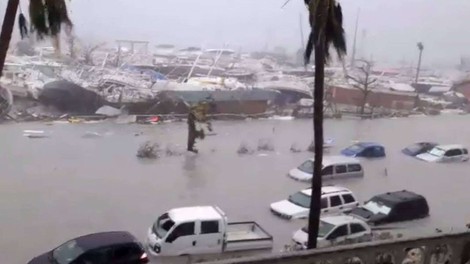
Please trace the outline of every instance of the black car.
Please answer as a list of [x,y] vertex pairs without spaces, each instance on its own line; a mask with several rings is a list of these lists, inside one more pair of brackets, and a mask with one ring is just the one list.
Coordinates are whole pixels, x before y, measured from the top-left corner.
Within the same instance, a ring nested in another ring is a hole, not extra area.
[[414,144],[413,144],[406,147],[407,148],[402,149],[402,153],[406,155],[415,157],[416,156],[420,154],[425,153],[431,150],[436,146],[439,144],[432,142],[419,142]]
[[54,249],[35,258],[28,262],[28,264],[140,264],[149,262],[147,255],[143,247],[133,235],[124,231],[115,231],[111,232],[105,232],[86,235],[68,241]]
[[426,199],[421,195],[408,191],[404,190],[402,191],[390,192],[374,196],[363,205],[354,209],[350,213],[350,215],[360,218],[370,224],[375,225],[396,222],[407,221],[427,217],[429,214],[429,208]]

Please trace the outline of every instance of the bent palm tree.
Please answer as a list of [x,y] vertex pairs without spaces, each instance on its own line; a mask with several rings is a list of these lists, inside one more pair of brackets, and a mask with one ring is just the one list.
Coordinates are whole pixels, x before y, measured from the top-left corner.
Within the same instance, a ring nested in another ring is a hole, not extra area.
[[[31,29],[36,32],[38,37],[42,39],[44,36],[48,36],[52,37],[54,45],[57,50],[59,49],[59,38],[58,36],[61,31],[63,23],[66,27],[66,33],[70,33],[73,25],[68,16],[65,0],[30,0],[29,9],[31,24]],[[0,36],[0,76],[3,69],[5,59],[10,42],[16,15],[19,4],[19,0],[9,0],[7,6]],[[20,13],[19,21],[20,31],[23,37],[27,31],[25,28],[25,18]]]
[[342,10],[340,4],[333,0],[304,0],[309,10],[309,19],[311,31],[305,52],[305,64],[308,65],[313,49],[315,52],[315,70],[314,93],[314,109],[313,118],[315,151],[314,158],[314,166],[312,182],[311,206],[309,216],[308,230],[309,236],[307,248],[309,249],[316,248],[319,227],[320,215],[320,207],[322,180],[321,175],[323,156],[323,105],[324,83],[324,70],[325,64],[330,57],[329,48],[332,44],[337,52],[339,58],[342,59],[346,53],[346,44],[343,26]]

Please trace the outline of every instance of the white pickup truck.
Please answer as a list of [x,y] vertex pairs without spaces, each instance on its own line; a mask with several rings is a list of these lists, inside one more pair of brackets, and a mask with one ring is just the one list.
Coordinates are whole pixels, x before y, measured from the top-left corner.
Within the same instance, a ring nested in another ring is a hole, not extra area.
[[273,245],[273,237],[262,228],[255,222],[246,222],[228,223],[225,213],[219,208],[215,206],[199,206],[172,209],[161,215],[149,229],[148,233],[147,242],[149,253],[154,256],[168,256],[203,255],[220,254],[228,252],[238,252],[243,251],[246,255],[246,251],[263,250],[271,250]]

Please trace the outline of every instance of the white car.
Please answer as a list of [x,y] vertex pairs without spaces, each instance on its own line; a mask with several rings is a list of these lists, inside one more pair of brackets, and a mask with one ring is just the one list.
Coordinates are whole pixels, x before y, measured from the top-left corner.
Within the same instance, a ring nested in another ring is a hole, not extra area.
[[427,152],[417,155],[416,158],[429,162],[461,162],[468,161],[469,157],[467,148],[461,145],[439,145]]
[[[325,179],[346,178],[353,177],[360,177],[364,176],[364,172],[360,162],[358,159],[352,157],[340,156],[325,156],[323,159],[322,178]],[[314,159],[308,159],[299,166],[289,171],[288,176],[296,180],[301,181],[311,181],[313,177],[313,167]]]
[[[347,188],[336,186],[322,186],[321,207],[321,214],[337,214],[351,210],[358,206],[359,204],[354,194]],[[286,219],[292,219],[307,218],[310,210],[311,188],[307,188],[289,196],[288,199],[273,203],[270,206],[271,210],[274,214]]]
[[[351,216],[342,215],[338,216],[321,217],[320,222],[319,231],[317,241],[317,248],[332,246],[343,243],[349,240],[352,242],[358,242],[362,240],[366,240],[371,237],[372,233],[371,228],[363,221]],[[308,227],[305,227],[295,232],[292,239],[297,245],[303,249],[307,249],[308,235]]]

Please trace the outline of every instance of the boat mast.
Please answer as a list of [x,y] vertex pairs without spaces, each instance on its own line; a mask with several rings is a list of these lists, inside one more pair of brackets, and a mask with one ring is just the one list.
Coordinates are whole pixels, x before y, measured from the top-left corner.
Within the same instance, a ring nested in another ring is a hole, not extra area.
[[302,13],[299,13],[299,25],[301,41],[301,50],[303,51],[305,47],[305,43],[303,42],[305,42],[303,29],[302,22],[303,21],[302,17]]
[[360,12],[360,8],[359,7],[357,14],[355,28],[353,44],[353,47],[351,59],[351,67],[354,67],[355,63],[356,51],[357,37],[358,25]]

